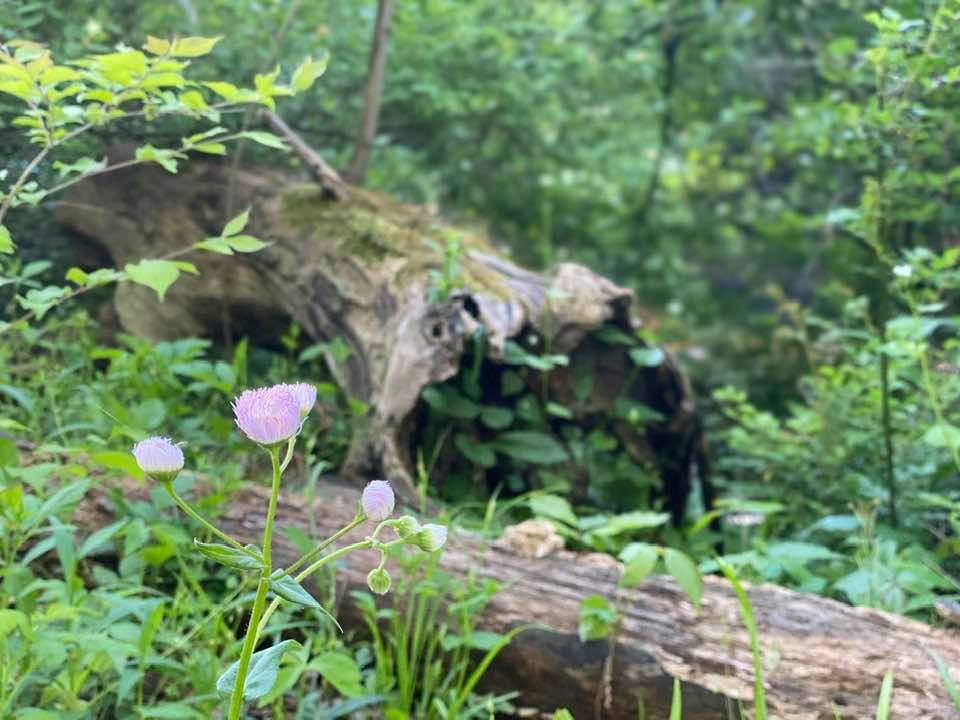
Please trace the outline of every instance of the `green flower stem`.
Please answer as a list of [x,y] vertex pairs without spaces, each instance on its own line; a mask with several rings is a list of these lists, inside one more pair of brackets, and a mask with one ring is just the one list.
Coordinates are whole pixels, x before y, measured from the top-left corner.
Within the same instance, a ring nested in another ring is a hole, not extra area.
[[[396,545],[405,543],[404,539],[399,539],[386,543],[382,543],[370,537],[360,541],[343,547],[317,560],[307,568],[294,577],[298,583],[314,573],[326,564],[356,550],[378,547],[384,549]],[[269,619],[280,604],[280,598],[275,598],[267,609],[260,621],[257,631],[258,636],[266,626]]]
[[284,570],[287,574],[291,574],[296,571],[299,567],[311,562],[326,548],[345,534],[364,522],[365,518],[359,512],[358,515],[347,525],[309,551]]
[[[240,657],[238,670],[232,694],[228,720],[239,720],[243,704],[243,690],[252,655],[256,644],[261,616],[263,615],[272,568],[271,561],[271,544],[274,519],[276,512],[280,487],[281,471],[279,456],[279,448],[271,448],[270,452],[273,471],[271,494],[265,523],[262,547],[263,564],[253,607]],[[288,447],[288,456],[292,449],[292,445]]]
[[259,560],[261,559],[257,554],[246,548],[241,543],[222,531],[200,515],[184,500],[180,496],[173,488],[171,482],[167,482],[162,484],[167,493],[181,510],[199,524],[216,536],[235,548]]
[[284,472],[291,461],[293,457],[293,451],[298,435],[295,435],[289,439],[285,456],[283,461],[280,466],[281,475]]

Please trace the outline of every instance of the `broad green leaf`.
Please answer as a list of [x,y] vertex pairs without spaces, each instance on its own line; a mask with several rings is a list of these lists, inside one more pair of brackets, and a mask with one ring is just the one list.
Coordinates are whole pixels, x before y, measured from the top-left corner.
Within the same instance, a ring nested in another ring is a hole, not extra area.
[[148,36],[146,41],[142,48],[148,52],[155,55],[163,55],[169,52],[171,45],[170,41],[152,36]]
[[293,88],[298,91],[303,91],[309,89],[318,77],[320,77],[326,70],[328,62],[328,56],[316,61],[309,57],[294,71],[291,83]]
[[127,519],[117,521],[99,529],[87,537],[81,545],[78,552],[78,558],[82,559],[88,556],[110,542],[114,535],[125,527],[130,520]]
[[227,150],[225,145],[221,143],[204,143],[202,144],[194,145],[189,149],[202,153],[216,155],[226,155]]
[[166,260],[143,260],[136,264],[127,264],[124,269],[131,281],[149,287],[157,292],[159,299],[162,301],[166,292],[180,275],[180,270],[174,262]]
[[233,102],[240,94],[240,90],[234,85],[227,82],[213,81],[201,83],[212,90],[226,100]]
[[91,460],[101,466],[111,469],[119,470],[133,477],[142,482],[145,475],[130,452],[112,451],[100,451],[90,455]]
[[441,414],[460,419],[472,419],[478,417],[481,408],[471,400],[465,397],[448,385],[438,385],[425,388],[421,394],[424,401],[432,408]]
[[278,596],[291,602],[316,609],[322,609],[318,601],[309,593],[292,577],[288,574],[278,575],[271,577],[269,583],[270,589]]
[[[194,545],[202,554],[218,563],[237,569],[246,570],[260,570],[264,566],[262,561],[237,548],[218,543],[205,543],[195,538]],[[247,546],[248,551],[253,546]]]
[[604,325],[595,332],[594,336],[605,343],[629,346],[633,346],[637,344],[638,340],[636,336],[631,336],[616,326],[610,325]]
[[663,361],[665,357],[663,351],[655,347],[646,347],[642,348],[635,348],[629,351],[629,355],[632,361],[639,367],[655,367],[660,365]]
[[496,462],[496,456],[493,450],[486,444],[474,441],[467,435],[463,433],[459,433],[455,436],[454,443],[458,450],[469,460],[474,464],[484,468],[490,468],[494,466]]
[[666,548],[664,555],[664,559],[667,572],[671,575],[690,598],[694,605],[698,607],[701,601],[703,589],[703,581],[696,563],[686,554],[672,548]]
[[195,707],[183,702],[173,702],[171,703],[160,703],[148,706],[135,706],[137,717],[141,720],[207,720],[210,715],[199,712]]
[[5,638],[17,628],[26,637],[30,632],[30,625],[26,614],[19,610],[11,609],[0,609],[0,640]]
[[514,414],[510,409],[496,406],[484,406],[481,411],[480,418],[484,425],[491,429],[500,430],[506,428],[513,422]]
[[0,224],[0,253],[10,254],[14,252],[15,247],[9,230],[4,226]]
[[157,162],[166,170],[172,174],[176,174],[178,169],[177,162],[177,157],[183,157],[182,153],[168,149],[158,149],[148,144],[137,149],[135,153],[136,160]]
[[168,87],[173,87],[180,88],[184,87],[186,82],[183,76],[179,73],[167,72],[152,73],[145,78],[139,85],[146,89],[152,89]]
[[241,134],[241,137],[249,139],[259,144],[269,147],[281,150],[290,150],[281,138],[271,133],[263,131],[248,131]]
[[361,674],[354,659],[345,653],[331,652],[326,652],[309,662],[308,668],[318,673],[327,681],[336,688],[339,693],[347,697],[356,697],[366,693],[361,683]]
[[42,85],[52,85],[61,82],[81,79],[80,73],[70,68],[62,66],[52,66],[45,69],[42,74],[40,81]]
[[170,49],[170,54],[176,57],[199,57],[210,53],[222,37],[218,36],[213,38],[199,37],[194,37],[178,38],[174,40]]
[[249,235],[237,235],[226,239],[232,249],[241,253],[249,253],[256,252],[268,246],[269,244]]
[[249,208],[244,211],[230,220],[225,226],[222,232],[222,236],[226,238],[238,234],[244,230],[249,220],[250,209]]
[[209,106],[201,93],[195,90],[190,90],[180,94],[179,99],[184,105],[193,110],[201,111],[206,110]]
[[565,449],[554,439],[548,435],[534,431],[518,430],[505,432],[499,435],[491,445],[496,450],[518,461],[536,464],[554,464],[566,461],[568,457]]
[[194,245],[195,248],[226,255],[233,255],[234,253],[228,242],[222,238],[209,238],[205,240],[198,242]]
[[587,597],[582,601],[579,613],[578,633],[581,641],[583,642],[605,638],[611,633],[618,619],[618,614],[616,610],[607,599],[600,595],[595,594]]
[[98,161],[89,157],[84,157],[72,163],[64,163],[60,161],[54,161],[53,166],[59,173],[62,178],[72,174],[84,174],[104,169],[107,165],[107,156]]
[[529,500],[528,503],[534,515],[562,522],[573,527],[577,527],[578,520],[569,503],[566,499],[560,496],[551,494],[533,495]]
[[592,531],[594,535],[605,536],[615,536],[627,532],[650,529],[662,526],[669,520],[670,514],[650,511],[636,511],[613,516],[602,526]]
[[951,448],[960,446],[960,429],[953,425],[947,424],[935,424],[929,428],[922,438],[923,442],[933,447],[944,448]]
[[[292,649],[301,647],[300,643],[294,640],[285,640],[278,644],[253,654],[250,663],[243,688],[243,698],[248,701],[257,699],[269,692],[276,680],[280,663],[285,652]],[[230,697],[236,684],[239,661],[232,664],[228,669],[217,681],[217,692],[224,697]]]
[[653,572],[657,564],[660,553],[659,549],[655,546],[645,543],[634,542],[630,544],[621,551],[619,558],[627,565],[620,583],[623,587],[634,588]]

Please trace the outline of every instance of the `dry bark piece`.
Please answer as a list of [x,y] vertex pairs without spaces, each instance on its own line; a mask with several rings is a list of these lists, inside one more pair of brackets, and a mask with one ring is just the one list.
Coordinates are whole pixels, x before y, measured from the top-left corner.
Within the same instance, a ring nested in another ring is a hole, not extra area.
[[[355,434],[343,474],[358,478],[387,477],[407,497],[414,497],[412,449],[420,391],[457,374],[465,347],[480,327],[485,331],[487,360],[500,362],[508,339],[531,336],[551,352],[571,354],[571,364],[550,374],[550,396],[570,408],[576,422],[588,425],[608,416],[620,396],[653,407],[664,419],[645,428],[620,423],[616,433],[635,458],[656,468],[664,480],[669,510],[679,519],[704,445],[689,384],[668,354],[656,367],[636,369],[623,346],[600,343],[592,333],[605,324],[632,332],[632,292],[580,266],[564,262],[544,274],[524,270],[508,260],[482,235],[451,226],[421,207],[403,204],[378,194],[344,185],[331,169],[311,163],[324,181],[319,185],[294,182],[288,175],[262,170],[238,173],[233,179],[235,207],[253,207],[248,232],[273,243],[264,252],[226,257],[210,253],[192,255],[201,275],[181,277],[160,304],[152,290],[125,282],[116,293],[116,311],[125,330],[156,341],[194,335],[220,338],[227,334],[274,340],[292,319],[315,341],[342,340],[352,352],[343,364],[328,363],[347,394],[373,408]],[[224,165],[192,162],[176,177],[150,165],[99,175],[74,187],[58,210],[58,219],[108,252],[118,267],[166,254],[220,232],[229,173]],[[455,241],[461,245],[458,274],[461,289],[442,302],[428,302],[431,274],[444,266],[444,248]],[[578,399],[574,391],[577,368],[587,366],[595,377],[589,397]]]
[[[597,593],[614,600],[621,568],[611,559],[594,563],[594,555],[559,550],[537,560],[512,551],[503,543],[485,543],[453,533],[441,559],[441,569],[462,580],[471,569],[478,578],[493,578],[502,588],[486,608],[478,628],[500,633],[525,623],[543,623],[557,630],[522,632],[500,655],[486,676],[486,688],[502,691],[521,690],[520,704],[550,710],[565,706],[580,720],[594,717],[595,698],[610,698],[601,715],[606,720],[636,719],[638,702],[643,702],[649,718],[667,718],[674,676],[683,682],[683,720],[721,720],[740,700],[749,711],[754,685],[749,637],[741,621],[736,598],[724,579],[706,577],[702,607],[697,611],[672,579],[655,575],[620,597],[621,624],[614,641],[608,689],[603,686],[604,666],[610,656],[607,640],[580,643],[577,632],[579,606],[584,597]],[[873,718],[884,672],[894,671],[893,720],[946,720],[957,717],[929,651],[937,652],[960,682],[960,636],[955,630],[940,630],[890,613],[849,607],[838,602],[769,585],[746,586],[758,623],[770,716],[788,720],[832,720],[836,715],[844,720]],[[269,491],[253,485],[240,492],[218,520],[220,527],[245,542],[258,540]],[[319,538],[327,536],[352,519],[360,496],[356,490],[323,482],[313,508]],[[112,502],[101,490],[85,499],[73,521],[85,532],[105,525],[113,519]],[[366,574],[378,559],[373,553],[351,555],[337,578],[345,590],[364,589]],[[281,494],[276,527],[295,527],[308,532],[307,506],[301,495]],[[277,566],[291,563],[299,553],[278,531],[273,552]],[[343,626],[363,627],[356,609],[348,599],[338,615]],[[126,499],[145,495],[147,491],[132,483],[121,490]],[[370,529],[362,526],[344,539],[344,544],[362,538]]]

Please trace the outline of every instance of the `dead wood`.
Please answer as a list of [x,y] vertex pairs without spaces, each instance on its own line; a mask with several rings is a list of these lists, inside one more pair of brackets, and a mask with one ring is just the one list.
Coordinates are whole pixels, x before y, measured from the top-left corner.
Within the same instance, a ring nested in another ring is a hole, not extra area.
[[[515,541],[487,544],[454,532],[441,560],[440,568],[461,579],[472,568],[479,578],[494,578],[502,588],[484,612],[480,628],[500,632],[524,623],[543,623],[557,630],[524,632],[500,655],[486,678],[487,689],[522,691],[521,704],[548,710],[566,706],[579,720],[594,718],[596,697],[601,697],[602,718],[613,720],[637,718],[637,704],[643,702],[649,718],[667,718],[673,678],[682,679],[684,720],[720,720],[739,701],[750,711],[753,679],[750,643],[739,615],[736,598],[724,580],[708,576],[702,607],[697,611],[671,579],[655,576],[618,598],[622,619],[615,639],[607,687],[603,679],[610,652],[606,640],[581,643],[577,636],[578,610],[583,597],[597,593],[615,599],[621,568],[608,556],[558,550],[538,559]],[[838,602],[769,585],[747,587],[759,627],[767,697],[772,716],[788,720],[821,720],[873,718],[883,674],[890,669],[895,675],[892,718],[906,720],[957,718],[928,651],[939,653],[960,682],[960,633],[937,629],[890,613],[849,607]],[[268,490],[251,485],[237,495],[218,520],[220,526],[243,541],[259,539]],[[324,538],[352,518],[359,496],[355,490],[327,483],[314,505],[318,535]],[[73,521],[84,531],[110,523],[113,503],[101,490],[85,499]],[[279,504],[277,527],[308,528],[303,497],[285,493]],[[351,556],[337,578],[347,589],[361,589],[375,560],[370,554]],[[276,563],[290,563],[297,554],[278,532],[274,552]],[[342,623],[359,627],[357,612],[347,599],[339,615]],[[352,537],[359,540],[370,529],[360,527]],[[138,493],[127,486],[122,493],[128,500]]]

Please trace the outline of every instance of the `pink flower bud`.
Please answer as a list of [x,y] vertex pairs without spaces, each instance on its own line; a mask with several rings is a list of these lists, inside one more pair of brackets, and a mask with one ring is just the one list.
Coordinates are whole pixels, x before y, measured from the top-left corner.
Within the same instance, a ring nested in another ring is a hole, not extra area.
[[237,426],[252,441],[265,446],[271,446],[284,442],[296,434],[299,429],[301,420],[299,402],[287,386],[277,385],[272,387],[244,391],[232,404]]
[[374,480],[367,484],[362,494],[361,501],[362,509],[367,518],[377,522],[385,520],[393,513],[395,500],[394,493],[389,483],[382,480]]
[[150,477],[161,482],[171,482],[184,467],[184,456],[181,449],[170,440],[162,437],[150,437],[136,444],[132,451],[136,461],[141,470]]
[[296,383],[294,384],[287,384],[280,386],[288,389],[293,395],[298,404],[301,419],[305,418],[313,408],[316,401],[317,393],[315,386],[308,383]]

